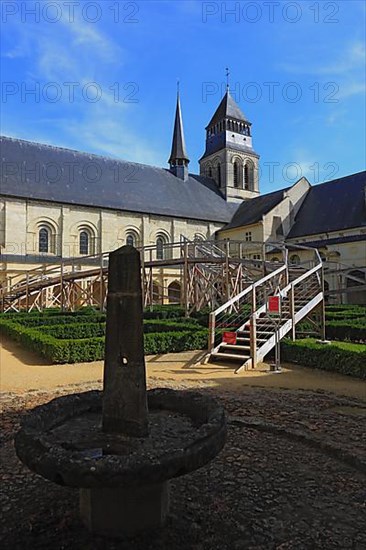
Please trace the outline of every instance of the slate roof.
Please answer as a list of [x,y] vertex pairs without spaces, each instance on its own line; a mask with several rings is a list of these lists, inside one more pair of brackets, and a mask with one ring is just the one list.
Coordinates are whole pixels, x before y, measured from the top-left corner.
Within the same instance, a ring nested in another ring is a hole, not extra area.
[[232,97],[229,91],[227,91],[221,101],[218,107],[206,128],[206,129],[219,122],[226,118],[234,119],[241,121],[248,121],[247,119],[237,104]]
[[360,235],[348,235],[344,236],[318,240],[302,242],[301,245],[313,247],[318,248],[325,247],[336,244],[354,242],[361,242],[366,241],[366,237],[365,233]]
[[7,137],[1,137],[1,176],[0,191],[2,195],[14,197],[120,210],[207,221],[229,222],[238,204],[227,203],[212,179],[191,174],[185,182],[167,170],[151,166],[119,160]]
[[268,194],[262,195],[246,201],[242,202],[237,210],[234,214],[230,223],[223,228],[225,230],[239,227],[256,223],[262,220],[262,217],[283,200],[286,189],[282,189]]
[[310,188],[305,199],[298,212],[293,226],[287,238],[296,238],[308,235],[326,233],[334,231],[340,231],[366,225],[366,208],[365,201],[366,171],[364,171],[314,186]]
[[182,118],[179,94],[178,93],[177,100],[173,136],[172,147],[170,156],[169,163],[174,164],[175,161],[180,160],[185,160],[189,162],[189,159],[186,150],[184,135]]

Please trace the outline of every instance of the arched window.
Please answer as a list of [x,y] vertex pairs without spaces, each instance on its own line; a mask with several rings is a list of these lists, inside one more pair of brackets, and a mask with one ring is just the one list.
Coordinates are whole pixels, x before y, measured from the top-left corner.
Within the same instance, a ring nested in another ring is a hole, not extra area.
[[90,239],[89,233],[85,230],[81,230],[79,236],[79,254],[82,255],[88,255],[89,253]]
[[254,188],[254,166],[252,162],[248,160],[245,164],[244,169],[244,188],[248,190],[253,190]]
[[181,292],[181,286],[179,282],[175,281],[171,283],[170,283],[168,287],[168,299],[169,303],[178,303],[180,302]]
[[221,167],[219,163],[217,166],[217,182],[220,187],[221,185]]
[[233,179],[234,187],[239,187],[239,165],[237,161],[235,161],[233,167]]
[[132,234],[128,234],[126,238],[126,245],[133,246],[135,246],[135,240],[133,235]]
[[50,251],[50,246],[51,234],[50,229],[46,226],[41,226],[39,230],[38,237],[38,249],[40,253],[49,253]]
[[165,237],[166,236],[160,235],[159,234],[156,240],[156,259],[161,260],[165,259],[166,254],[165,245],[167,241]]
[[299,265],[300,263],[300,257],[297,255],[295,254],[290,257],[290,263],[293,265]]
[[211,165],[208,169],[208,177],[212,178],[212,174],[213,176],[212,172],[212,168]]
[[130,229],[126,231],[126,237],[125,239],[126,245],[137,247],[140,245],[140,241],[139,234],[138,232],[132,229]]
[[346,286],[348,290],[347,295],[347,304],[359,304],[364,305],[366,302],[366,272],[359,270],[354,270],[346,273]]

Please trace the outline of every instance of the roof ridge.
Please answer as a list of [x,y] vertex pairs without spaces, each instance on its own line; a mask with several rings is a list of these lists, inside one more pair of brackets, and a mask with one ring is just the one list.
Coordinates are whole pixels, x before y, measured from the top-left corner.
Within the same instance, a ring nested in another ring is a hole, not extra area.
[[85,151],[81,151],[77,149],[72,149],[68,147],[64,147],[40,142],[27,140],[20,138],[15,138],[11,136],[0,135],[0,139],[4,138],[11,141],[16,142],[20,142],[33,145],[39,146],[45,148],[74,153],[78,153],[80,155],[96,157],[102,159],[110,161],[121,162],[130,164],[134,164],[140,166],[145,166],[149,168],[155,168],[161,170],[166,170],[165,168],[149,164],[136,162],[110,156],[106,155],[101,155],[94,153],[90,153]]
[[366,176],[366,170],[361,170],[361,171],[353,173],[330,180],[315,184],[311,185],[312,190],[313,189],[324,185],[331,184],[335,184],[333,183],[347,178],[348,178],[352,176],[358,176],[362,174],[365,174]]

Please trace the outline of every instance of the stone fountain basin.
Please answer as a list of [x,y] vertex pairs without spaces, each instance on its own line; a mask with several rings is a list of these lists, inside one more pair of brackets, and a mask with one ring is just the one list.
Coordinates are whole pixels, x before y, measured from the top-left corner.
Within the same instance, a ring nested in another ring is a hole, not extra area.
[[166,389],[154,389],[147,392],[150,434],[148,438],[135,438],[118,434],[104,434],[101,429],[103,391],[93,391],[59,397],[32,410],[25,418],[15,439],[16,454],[30,469],[57,484],[76,488],[117,487],[131,487],[162,482],[200,468],[217,455],[224,445],[226,437],[226,419],[224,409],[212,398],[195,392]]

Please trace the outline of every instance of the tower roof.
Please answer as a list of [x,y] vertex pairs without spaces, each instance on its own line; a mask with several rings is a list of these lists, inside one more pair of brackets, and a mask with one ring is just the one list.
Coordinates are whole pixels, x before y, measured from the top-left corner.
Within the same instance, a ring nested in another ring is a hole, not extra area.
[[168,162],[171,164],[175,164],[177,160],[183,160],[189,162],[189,159],[187,155],[186,150],[184,135],[182,118],[180,102],[179,91],[177,95],[177,100],[175,117],[172,146],[170,157]]
[[207,128],[221,121],[226,118],[234,119],[236,120],[249,122],[235,101],[232,97],[229,90],[227,90],[218,107],[207,127]]

